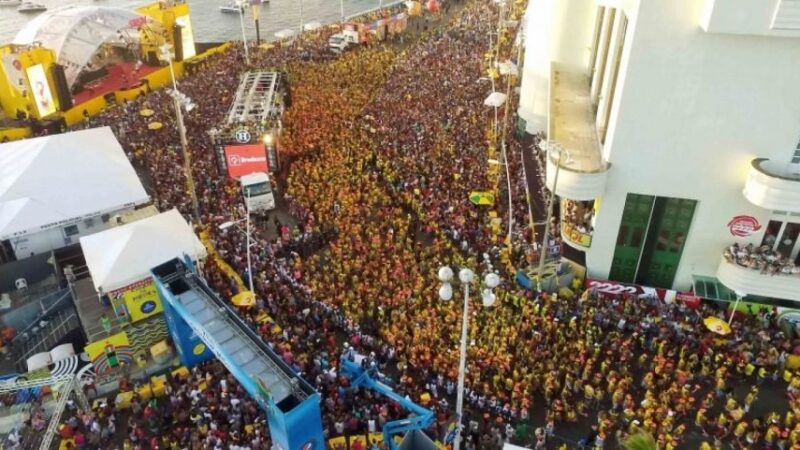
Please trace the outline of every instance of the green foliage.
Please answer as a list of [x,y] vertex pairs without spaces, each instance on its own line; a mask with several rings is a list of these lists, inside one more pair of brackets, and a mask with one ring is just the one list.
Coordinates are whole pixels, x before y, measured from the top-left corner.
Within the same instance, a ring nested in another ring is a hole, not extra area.
[[650,434],[644,432],[640,432],[630,436],[624,440],[623,445],[624,450],[656,450],[657,448],[656,443],[654,439]]

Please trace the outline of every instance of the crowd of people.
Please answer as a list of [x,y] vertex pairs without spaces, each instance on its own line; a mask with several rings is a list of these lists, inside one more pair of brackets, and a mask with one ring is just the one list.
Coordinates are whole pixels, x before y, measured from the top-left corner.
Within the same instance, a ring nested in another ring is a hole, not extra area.
[[[480,273],[499,271],[505,276],[494,308],[473,307],[470,317],[465,428],[466,449],[499,449],[506,440],[539,448],[558,445],[560,436],[583,432],[584,445],[607,447],[640,430],[653,434],[662,449],[716,446],[787,448],[799,443],[798,377],[784,378],[784,361],[795,345],[794,336],[777,330],[775,318],[763,314],[734,322],[733,336],[722,339],[703,327],[701,318],[718,313],[707,305],[698,309],[630,296],[607,297],[591,290],[572,298],[541,295],[518,288],[493,257],[505,236],[492,230],[489,210],[469,203],[469,191],[498,189],[497,202],[504,201],[502,178],[492,177],[488,157],[495,113],[482,102],[492,91],[492,80],[486,78],[492,51],[486,36],[498,22],[498,5],[484,0],[463,0],[426,21],[402,46],[374,44],[331,58],[325,54],[325,32],[250,53],[251,67],[280,68],[287,74],[292,105],[285,111],[279,149],[288,174],[279,192],[291,206],[296,225],[270,239],[256,232],[252,274],[246,273],[246,242],[241,233],[219,231],[220,224],[245,214],[238,185],[219,171],[208,131],[223,122],[245,64],[241,46],[234,45],[205,61],[199,71],[180,80],[178,88],[199,106],[186,119],[202,227],[207,230],[223,258],[241,274],[253,277],[258,302],[241,314],[277,353],[323,394],[323,426],[328,437],[369,432],[402,415],[397,405],[372,393],[351,388],[336,372],[343,341],[365,354],[373,353],[388,384],[417,402],[428,392],[438,420],[427,432],[441,440],[450,418],[458,364],[461,308],[438,299],[436,272],[441,265],[468,265]],[[126,426],[115,422],[108,408],[68,422],[73,433],[88,436],[98,422],[100,435],[112,424],[127,435],[134,448],[248,448],[270,448],[262,417],[231,377],[214,364],[196,369],[190,379],[170,383],[169,403],[137,404]],[[192,213],[170,96],[158,90],[87,120],[86,126],[110,125],[140,172],[159,210],[176,207],[191,219]],[[523,145],[509,130],[505,140],[514,201],[513,209],[516,239],[530,240],[520,154]],[[226,299],[238,293],[238,287],[211,258],[204,268],[210,286]],[[510,38],[500,44],[500,61],[512,54]],[[789,400],[766,396],[787,384]],[[261,221],[282,229],[290,227],[273,217]],[[760,380],[762,392],[740,389]],[[147,127],[154,120],[165,124],[159,131]],[[153,116],[140,115],[142,108],[155,111]],[[748,364],[758,368],[748,375]]]
[[723,255],[726,260],[730,263],[734,263],[740,266],[759,271],[764,274],[777,275],[796,275],[800,274],[800,266],[798,266],[788,257],[784,257],[780,251],[774,250],[767,245],[757,246],[751,243],[745,246],[741,246],[737,243],[735,243],[725,249]]

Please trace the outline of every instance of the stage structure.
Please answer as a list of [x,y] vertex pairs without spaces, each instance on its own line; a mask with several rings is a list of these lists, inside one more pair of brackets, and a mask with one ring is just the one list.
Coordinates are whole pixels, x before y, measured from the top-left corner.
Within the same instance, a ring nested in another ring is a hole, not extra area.
[[161,300],[164,305],[174,342],[184,364],[191,366],[201,361],[203,352],[209,349],[227,368],[263,410],[267,412],[271,440],[284,450],[324,449],[320,405],[320,396],[312,386],[291,369],[240,317],[230,304],[218,297],[194,271],[190,259],[181,260],[176,258],[156,267],[152,271]]

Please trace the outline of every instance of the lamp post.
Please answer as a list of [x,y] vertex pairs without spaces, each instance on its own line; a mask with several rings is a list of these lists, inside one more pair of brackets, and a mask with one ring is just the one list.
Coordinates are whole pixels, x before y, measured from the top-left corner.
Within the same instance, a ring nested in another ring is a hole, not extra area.
[[512,195],[509,162],[507,156],[505,143],[503,140],[502,145],[502,153],[504,162],[501,162],[494,159],[489,159],[488,163],[492,165],[501,165],[505,166],[505,170],[507,183],[508,197],[508,235],[507,237],[509,250],[511,247],[513,220]]
[[245,202],[246,208],[246,218],[233,221],[225,222],[219,225],[219,230],[225,230],[230,227],[238,224],[245,220],[246,224],[246,228],[245,232],[246,236],[246,255],[248,275],[248,283],[250,292],[255,294],[253,280],[254,275],[252,270],[251,253],[251,237],[250,204],[250,191],[249,187],[245,189],[247,197]]
[[260,26],[259,22],[261,9],[262,5],[263,5],[262,0],[251,0],[250,4],[252,13],[254,18],[256,32],[257,46],[261,45],[260,38]]
[[246,1],[242,0],[237,0],[236,4],[239,10],[240,16],[240,22],[246,61],[248,65],[250,64],[249,53],[245,31],[244,20],[244,12]]
[[178,91],[175,75],[172,63],[173,57],[170,44],[165,44],[160,47],[160,58],[168,63],[170,70],[171,79],[173,86],[172,96],[176,113],[176,118],[184,161],[184,170],[188,188],[191,199],[194,219],[197,224],[201,224],[198,201],[195,190],[191,167],[191,153],[188,147],[188,143],[182,109],[185,108],[189,112],[194,109],[196,105],[187,97]]
[[303,15],[303,1],[299,0],[299,6],[300,24],[300,28],[299,33],[301,36],[304,30]]
[[344,0],[340,0],[340,20],[343,24],[345,20],[344,9]]
[[554,177],[554,181],[548,205],[547,215],[545,221],[540,252],[540,257],[537,275],[540,285],[541,283],[541,277],[544,266],[547,249],[547,245],[549,234],[550,222],[552,218],[553,211],[557,188],[558,178],[564,154],[567,154],[567,165],[572,161],[568,151],[559,144],[552,141],[547,143],[547,150],[549,154],[545,157],[549,160],[553,152],[558,152]]
[[[462,318],[462,326],[460,342],[460,351],[456,408],[456,413],[458,422],[454,442],[453,450],[459,450],[461,439],[461,425],[463,410],[464,383],[466,368],[466,360],[469,313],[469,286],[473,282],[475,274],[468,268],[462,268],[457,275],[464,288],[464,300]],[[442,284],[439,290],[439,295],[442,300],[448,301],[452,298],[453,290],[451,283],[454,275],[453,270],[447,266],[443,266],[438,271],[438,277]],[[482,292],[482,298],[484,306],[492,306],[496,299],[492,291],[500,282],[499,276],[494,273],[487,273],[484,278],[485,287]]]

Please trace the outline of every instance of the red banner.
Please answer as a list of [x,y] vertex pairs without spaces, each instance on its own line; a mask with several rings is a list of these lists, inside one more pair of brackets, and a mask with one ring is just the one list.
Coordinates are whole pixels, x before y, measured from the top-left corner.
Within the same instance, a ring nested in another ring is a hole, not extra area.
[[638,297],[653,297],[669,303],[675,300],[677,292],[670,289],[647,287],[639,285],[624,283],[608,280],[597,280],[586,278],[585,285],[585,289],[593,289],[602,294],[607,295],[628,295]]
[[268,172],[269,168],[264,146],[263,144],[247,144],[243,145],[230,145],[225,147],[225,154],[229,177],[236,178],[256,172]]

